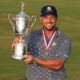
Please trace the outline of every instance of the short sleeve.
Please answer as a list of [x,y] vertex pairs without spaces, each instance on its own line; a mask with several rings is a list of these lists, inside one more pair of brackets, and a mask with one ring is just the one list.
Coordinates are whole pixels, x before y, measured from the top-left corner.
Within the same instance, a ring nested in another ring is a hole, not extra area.
[[67,40],[62,41],[59,46],[56,52],[56,55],[54,55],[58,58],[60,58],[64,60],[65,61],[68,59],[69,55],[71,52],[71,43],[70,39],[65,39]]
[[32,37],[33,31],[29,33],[27,37],[26,35],[26,41],[25,42],[27,50],[27,54],[31,54],[30,51],[30,44],[32,40]]

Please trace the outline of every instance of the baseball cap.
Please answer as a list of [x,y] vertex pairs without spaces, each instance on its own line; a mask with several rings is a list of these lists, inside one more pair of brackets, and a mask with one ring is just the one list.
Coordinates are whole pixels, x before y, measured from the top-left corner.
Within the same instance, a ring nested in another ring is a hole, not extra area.
[[45,5],[47,6],[43,6],[40,13],[40,16],[44,16],[50,14],[56,16],[57,16],[57,11],[55,7],[51,5]]

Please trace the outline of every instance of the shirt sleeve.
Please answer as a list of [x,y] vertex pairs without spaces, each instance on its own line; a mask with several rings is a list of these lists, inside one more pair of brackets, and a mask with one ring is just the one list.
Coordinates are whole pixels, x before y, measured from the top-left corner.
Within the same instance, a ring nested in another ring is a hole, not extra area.
[[56,52],[56,56],[55,54],[56,58],[60,58],[64,60],[65,61],[68,59],[69,55],[71,52],[71,43],[70,39],[65,39],[67,40],[62,41],[58,48]]
[[25,54],[31,54],[30,51],[30,45],[29,47],[32,36],[32,33],[34,32],[30,32],[26,37],[26,42],[25,40],[26,48],[27,53]]
[[34,41],[33,42],[34,39],[35,31],[31,31],[29,35],[28,34],[27,45],[27,50],[28,54],[31,54],[32,56],[32,48],[33,46],[32,45]]

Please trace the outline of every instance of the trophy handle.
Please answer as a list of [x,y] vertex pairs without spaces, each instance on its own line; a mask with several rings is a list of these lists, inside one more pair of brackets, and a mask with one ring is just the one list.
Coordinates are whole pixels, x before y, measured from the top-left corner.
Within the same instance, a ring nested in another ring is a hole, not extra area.
[[15,27],[13,23],[14,18],[13,14],[8,14],[8,18],[12,26],[14,33],[15,31]]
[[30,26],[28,27],[30,27],[29,30],[31,29],[36,21],[36,17],[35,16],[31,16],[30,18],[30,22],[32,22]]

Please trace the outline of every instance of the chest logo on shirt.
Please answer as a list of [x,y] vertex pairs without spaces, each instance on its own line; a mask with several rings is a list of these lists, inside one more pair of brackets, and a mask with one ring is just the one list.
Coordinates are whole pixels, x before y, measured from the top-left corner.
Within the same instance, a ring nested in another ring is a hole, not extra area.
[[56,43],[54,42],[51,44],[54,46],[56,46]]

